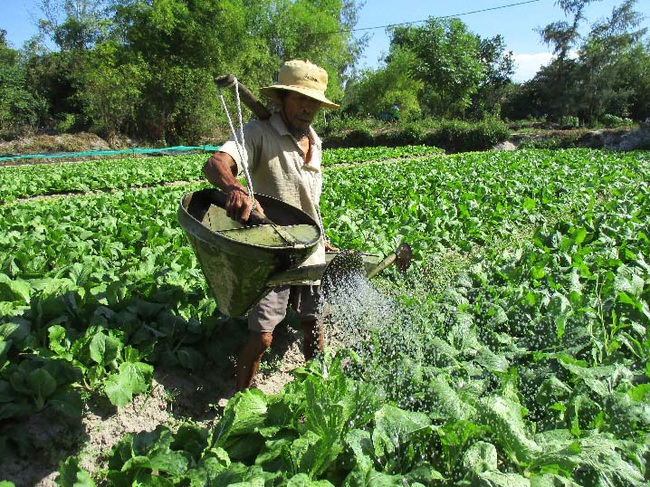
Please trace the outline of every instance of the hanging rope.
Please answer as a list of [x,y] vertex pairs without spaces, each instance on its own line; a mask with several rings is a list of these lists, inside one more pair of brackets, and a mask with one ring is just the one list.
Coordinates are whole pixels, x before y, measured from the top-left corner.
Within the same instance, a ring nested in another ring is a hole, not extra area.
[[239,94],[239,85],[236,76],[234,79],[234,87],[238,120],[239,130],[236,131],[220,86],[218,87],[219,96],[231,130],[232,135],[240,157],[243,169],[252,209],[256,208],[255,207],[254,190],[248,167],[248,157],[245,145],[243,126],[243,119],[241,106],[241,102]]

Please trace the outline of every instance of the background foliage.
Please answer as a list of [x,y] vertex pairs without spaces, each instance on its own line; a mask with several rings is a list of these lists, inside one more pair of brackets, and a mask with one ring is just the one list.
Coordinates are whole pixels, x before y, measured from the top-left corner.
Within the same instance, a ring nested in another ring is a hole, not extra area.
[[572,127],[621,125],[646,120],[650,115],[650,40],[645,29],[639,29],[641,14],[635,10],[636,0],[623,0],[608,17],[586,26],[585,7],[596,0],[556,1],[558,12],[570,20],[554,22],[538,32],[554,53],[554,59],[525,84],[512,83],[513,55],[507,51],[502,37],[483,38],[469,31],[461,20],[430,17],[423,25],[390,27],[390,51],[377,69],[357,70],[356,66],[367,39],[353,35],[361,3],[354,0],[192,0],[41,0],[40,34],[18,49],[7,45],[5,31],[0,30],[0,137],[11,138],[43,130],[58,132],[91,131],[113,141],[122,134],[147,143],[180,144],[219,139],[227,126],[212,79],[217,74],[234,73],[254,92],[272,82],[281,63],[288,58],[306,58],[325,67],[330,75],[329,96],[342,105],[341,110],[327,114],[328,120],[375,117],[386,120],[414,121],[452,119],[471,121],[499,118],[505,121],[535,119]]

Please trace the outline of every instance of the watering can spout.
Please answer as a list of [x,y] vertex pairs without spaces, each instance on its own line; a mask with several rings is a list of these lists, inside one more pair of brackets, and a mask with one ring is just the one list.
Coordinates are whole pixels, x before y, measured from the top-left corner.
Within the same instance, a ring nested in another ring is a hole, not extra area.
[[227,217],[225,206],[227,198],[223,192],[216,188],[208,188],[182,196],[177,214],[179,221],[194,251],[220,312],[230,316],[243,316],[265,295],[274,287],[281,285],[312,284],[322,279],[327,272],[334,276],[333,269],[348,267],[352,260],[370,279],[391,265],[396,263],[400,270],[405,270],[411,261],[411,248],[406,244],[401,244],[394,252],[383,258],[376,255],[350,251],[327,254],[325,265],[302,265],[316,250],[322,239],[322,230],[315,220],[299,209],[266,195],[254,194],[265,210],[264,218],[251,225],[244,225]]
[[[354,269],[355,273],[359,268],[368,279],[373,278],[392,265],[396,265],[400,272],[405,272],[409,267],[412,257],[412,250],[409,244],[401,243],[395,250],[383,258],[378,255],[348,250],[341,252],[327,252],[325,264],[320,265],[296,267],[274,275],[269,280],[268,285],[272,287],[282,285],[298,285],[321,280],[328,272],[332,274],[334,266],[342,267],[342,262],[348,262],[342,269]],[[350,263],[354,258],[354,263]]]
[[412,250],[409,244],[405,243],[401,243],[396,249],[396,250],[388,255],[380,262],[375,266],[368,269],[368,278],[372,278],[390,266],[395,264],[400,272],[404,273],[410,265],[412,258]]

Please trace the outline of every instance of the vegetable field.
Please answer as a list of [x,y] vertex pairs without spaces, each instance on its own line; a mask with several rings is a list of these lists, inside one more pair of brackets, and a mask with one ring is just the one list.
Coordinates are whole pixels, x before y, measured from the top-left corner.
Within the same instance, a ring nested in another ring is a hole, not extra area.
[[[404,240],[414,248],[414,262],[404,276],[391,268],[349,296],[355,307],[327,324],[348,339],[329,343],[324,358],[294,370],[294,379],[277,394],[267,395],[254,388],[234,396],[208,427],[189,417],[121,438],[113,448],[97,456],[94,469],[82,468],[83,434],[74,442],[56,467],[59,485],[435,486],[632,486],[648,484],[650,449],[650,153],[584,150],[495,152],[442,155],[435,148],[409,147],[326,151],[322,212],[329,239],[339,248],[386,254]],[[200,170],[206,155],[194,155],[0,168],[0,426],[0,485],[10,485],[1,459],[17,451],[28,459],[35,451],[22,427],[36,415],[50,414],[54,421],[77,423],[91,402],[102,401],[117,411],[151,392],[153,376],[162,366],[201,375],[229,364],[246,331],[242,320],[224,317],[216,311],[195,257],[177,221],[176,212],[181,195],[205,187]]]

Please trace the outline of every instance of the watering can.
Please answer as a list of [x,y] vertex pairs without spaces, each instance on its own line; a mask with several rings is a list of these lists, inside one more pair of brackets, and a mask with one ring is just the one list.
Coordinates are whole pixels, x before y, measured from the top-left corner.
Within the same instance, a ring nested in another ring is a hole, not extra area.
[[255,199],[263,206],[266,217],[262,219],[253,217],[245,225],[226,216],[226,194],[217,188],[208,188],[182,196],[177,214],[179,221],[194,251],[220,312],[229,316],[243,316],[265,295],[276,286],[306,284],[323,279],[331,285],[348,273],[363,273],[370,279],[394,263],[402,271],[407,269],[411,259],[411,247],[403,243],[392,253],[384,257],[353,251],[327,252],[325,265],[299,266],[315,252],[322,237],[322,230],[315,220],[301,210],[273,197],[255,193]]

